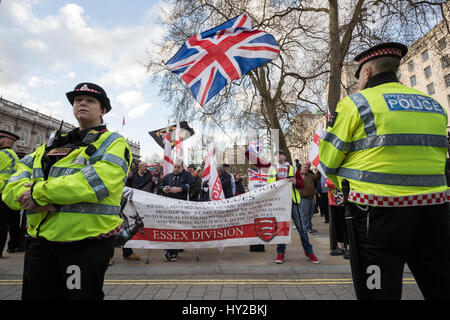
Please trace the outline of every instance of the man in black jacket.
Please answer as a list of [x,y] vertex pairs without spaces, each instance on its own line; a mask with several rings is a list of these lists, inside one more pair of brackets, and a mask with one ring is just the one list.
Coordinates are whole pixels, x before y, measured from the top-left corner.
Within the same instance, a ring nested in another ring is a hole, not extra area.
[[[162,190],[162,195],[172,198],[182,200],[187,200],[188,198],[189,191],[193,186],[193,178],[191,174],[184,169],[182,160],[176,159],[174,162],[173,173],[167,174],[162,180],[160,186],[160,190]],[[166,262],[173,262],[177,260],[177,256],[179,251],[178,249],[169,249],[165,251],[163,256]]]
[[220,178],[224,194],[224,195],[226,199],[229,198],[233,197],[232,184],[232,178],[231,174],[226,172],[223,166],[220,166],[216,169],[218,170],[218,174]]

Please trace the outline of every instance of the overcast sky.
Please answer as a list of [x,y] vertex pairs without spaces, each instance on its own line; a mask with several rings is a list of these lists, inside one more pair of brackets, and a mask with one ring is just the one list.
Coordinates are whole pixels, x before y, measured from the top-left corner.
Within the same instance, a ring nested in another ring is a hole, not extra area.
[[157,94],[158,90],[151,80],[143,64],[146,60],[147,52],[161,41],[163,30],[155,22],[155,17],[158,10],[158,1],[140,0],[123,1],[115,0],[2,0],[0,6],[0,95],[7,99],[43,113],[76,125],[77,123],[65,94],[81,82],[95,82],[105,89],[112,103],[112,109],[104,118],[110,130],[122,132],[122,118],[126,117],[123,135],[132,140],[140,142],[142,157],[155,153],[162,154],[162,150],[146,132],[168,125],[168,106],[163,104]]

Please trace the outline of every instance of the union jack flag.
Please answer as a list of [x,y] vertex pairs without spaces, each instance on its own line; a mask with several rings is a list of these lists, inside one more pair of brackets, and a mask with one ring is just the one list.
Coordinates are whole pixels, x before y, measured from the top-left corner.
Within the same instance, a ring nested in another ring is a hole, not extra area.
[[214,28],[189,38],[175,55],[166,64],[169,70],[178,76],[189,88],[193,95],[202,106],[223,88],[227,84],[241,77],[251,70],[261,66],[279,56],[280,50],[273,36],[265,32],[253,29],[248,16],[244,14],[229,20]]
[[251,169],[249,167],[248,171],[249,177],[249,181],[258,181],[267,182],[267,177],[268,175],[261,170]]
[[262,148],[261,143],[260,145],[259,141],[253,141],[249,144],[249,149],[247,150],[251,153],[255,154],[259,154],[261,152]]

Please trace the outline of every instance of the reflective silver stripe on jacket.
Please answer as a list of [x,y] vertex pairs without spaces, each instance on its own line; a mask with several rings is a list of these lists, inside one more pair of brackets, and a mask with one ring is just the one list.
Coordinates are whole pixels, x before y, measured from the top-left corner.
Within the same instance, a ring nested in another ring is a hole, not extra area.
[[98,200],[100,201],[109,196],[108,190],[96,171],[95,170],[92,166],[82,168],[81,171],[91,187],[94,191]]
[[66,176],[71,175],[80,171],[82,169],[78,168],[73,168],[55,167],[50,168],[49,177],[55,177]]
[[8,157],[12,160],[11,162],[11,166],[9,170],[6,170],[0,171],[1,174],[13,174],[15,171],[14,166],[15,168],[15,159],[13,155],[9,152],[6,150],[2,150],[0,151],[8,155]]
[[31,173],[27,171],[24,171],[22,172],[16,176],[13,176],[9,178],[8,183],[12,183],[20,180],[25,178],[30,179],[31,179]]
[[115,206],[102,204],[84,203],[78,203],[74,204],[66,205],[61,206],[59,212],[67,212],[80,213],[89,214],[110,215],[119,215],[120,211],[120,206]]
[[101,145],[90,158],[89,161],[90,164],[93,164],[100,160],[105,153],[106,151],[113,142],[118,139],[121,138],[121,135],[117,133],[112,133]]
[[32,177],[32,179],[36,179],[43,178],[41,179],[45,178],[44,172],[42,168],[33,168]]
[[[72,213],[76,214],[79,213],[86,214],[109,215],[119,215],[120,211],[120,206],[105,205],[103,204],[86,203],[82,202],[83,203],[78,203],[67,205],[62,205],[59,210],[59,212]],[[27,215],[37,214],[37,212],[26,211]]]
[[343,152],[354,152],[378,147],[395,146],[421,146],[438,147],[447,148],[447,137],[442,135],[422,134],[391,134],[372,136],[352,142],[344,142],[335,135],[331,133],[327,132],[324,138],[324,140],[329,142],[337,149]]
[[342,167],[338,168],[328,168],[321,162],[322,167],[327,175],[336,175],[341,177],[365,182],[386,185],[408,186],[415,187],[425,187],[442,186],[447,184],[445,175],[413,175],[393,174],[373,172],[346,168]]
[[34,158],[28,155],[26,156],[19,161],[31,169],[33,168]]
[[349,95],[350,99],[354,102],[358,109],[361,118],[364,123],[364,130],[367,137],[377,135],[377,131],[375,123],[374,115],[369,104],[367,100],[361,93],[357,92],[357,93]]
[[125,159],[123,159],[115,155],[106,153],[108,154],[104,154],[104,156],[100,159],[102,160],[110,162],[117,165],[121,167],[125,174],[127,174],[128,170],[128,165]]

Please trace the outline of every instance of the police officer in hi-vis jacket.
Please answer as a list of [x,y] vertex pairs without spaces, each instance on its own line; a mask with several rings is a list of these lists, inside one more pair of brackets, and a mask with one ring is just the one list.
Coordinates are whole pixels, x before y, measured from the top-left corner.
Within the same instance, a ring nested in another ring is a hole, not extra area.
[[377,45],[358,55],[355,59],[359,64],[356,74],[360,91],[346,97],[340,101],[328,125],[327,132],[320,144],[320,161],[329,179],[341,190],[343,178],[350,182],[349,200],[352,204],[357,255],[359,266],[356,275],[362,286],[358,299],[401,299],[403,270],[406,263],[413,274],[425,299],[450,299],[450,256],[449,225],[447,218],[447,186],[445,174],[445,167],[447,148],[447,112],[433,97],[399,83],[396,75],[401,59],[407,54],[407,48],[404,44],[390,42]]
[[64,134],[57,133],[50,136],[49,141],[21,160],[15,174],[11,176],[2,194],[3,200],[13,209],[26,209],[28,228],[30,238],[25,255],[22,295],[22,299],[103,299],[104,295],[102,288],[112,246],[112,236],[122,229],[122,220],[119,215],[122,194],[132,158],[129,146],[124,138],[118,134],[108,131],[103,122],[103,116],[112,109],[105,91],[100,86],[91,83],[81,83],[66,95],[73,108],[73,113],[80,127]]
[[1,194],[8,180],[16,171],[18,166],[19,160],[17,155],[12,148],[15,143],[20,137],[6,130],[0,130],[0,257],[2,257],[4,247],[6,243],[8,231],[9,231],[10,237],[7,251],[11,253],[15,252],[18,245],[20,233],[20,212],[10,209],[1,199]]

